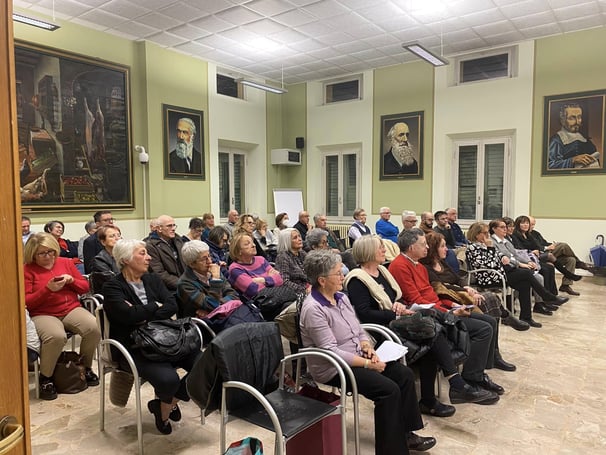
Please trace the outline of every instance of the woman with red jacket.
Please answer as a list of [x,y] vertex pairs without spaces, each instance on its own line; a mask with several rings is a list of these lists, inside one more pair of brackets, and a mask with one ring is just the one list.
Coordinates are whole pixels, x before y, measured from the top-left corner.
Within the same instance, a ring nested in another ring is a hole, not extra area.
[[80,305],[79,295],[89,292],[89,282],[80,274],[71,260],[60,256],[60,248],[56,239],[49,233],[38,233],[31,236],[25,246],[24,255],[25,262],[24,269],[26,306],[32,318],[41,341],[40,362],[40,398],[48,400],[56,399],[57,395],[52,377],[57,360],[67,340],[66,331],[79,334],[82,338],[80,349],[86,369],[85,375],[88,386],[98,385],[99,379],[91,369],[94,352],[100,340],[100,333],[94,316]]

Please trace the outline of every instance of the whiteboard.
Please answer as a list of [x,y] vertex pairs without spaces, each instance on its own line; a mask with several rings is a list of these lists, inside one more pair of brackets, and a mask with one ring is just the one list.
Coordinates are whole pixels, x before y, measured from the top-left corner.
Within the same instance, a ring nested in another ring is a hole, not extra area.
[[302,190],[298,189],[273,189],[275,215],[284,212],[288,213],[289,220],[288,224],[291,228],[298,220],[298,213],[304,210],[303,203]]

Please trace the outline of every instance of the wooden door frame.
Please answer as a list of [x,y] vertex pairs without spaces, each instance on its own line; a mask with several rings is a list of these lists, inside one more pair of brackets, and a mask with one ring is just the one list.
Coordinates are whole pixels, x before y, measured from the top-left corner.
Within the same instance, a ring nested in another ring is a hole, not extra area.
[[31,454],[31,442],[29,404],[29,389],[26,354],[25,317],[25,303],[23,287],[23,257],[20,227],[21,208],[18,187],[18,141],[16,121],[16,89],[14,59],[14,48],[12,14],[12,0],[0,0],[0,91],[8,102],[0,103],[0,154],[2,158],[0,169],[0,214],[3,231],[0,237],[0,248],[2,252],[2,261],[0,261],[0,277],[2,277],[2,300],[0,304],[0,367],[3,371],[0,375],[0,418],[5,415],[13,415],[24,428],[25,434],[18,446],[9,452],[12,455]]

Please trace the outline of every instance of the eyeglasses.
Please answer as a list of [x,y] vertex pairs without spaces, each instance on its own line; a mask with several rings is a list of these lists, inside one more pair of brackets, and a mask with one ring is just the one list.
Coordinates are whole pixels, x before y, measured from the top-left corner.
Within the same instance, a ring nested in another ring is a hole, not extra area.
[[404,222],[409,223],[411,223],[416,224],[417,222],[417,220],[415,219],[413,220],[404,220]]
[[212,261],[212,257],[211,259],[210,255],[205,255],[207,256],[199,257],[198,260],[200,262],[205,262]]
[[326,240],[321,240],[319,243],[319,245],[328,245],[328,241]]
[[43,251],[35,254],[39,257],[43,257],[54,256],[56,255],[56,251],[52,250],[46,250],[48,251]]
[[163,225],[163,227],[171,229],[174,228],[176,229],[177,228],[177,224],[165,224],[167,225]]
[[343,272],[341,271],[340,271],[336,273],[325,275],[324,275],[325,277],[334,276],[343,277],[345,276]]
[[487,229],[486,231],[482,231],[479,233],[484,234],[489,234],[489,232]]

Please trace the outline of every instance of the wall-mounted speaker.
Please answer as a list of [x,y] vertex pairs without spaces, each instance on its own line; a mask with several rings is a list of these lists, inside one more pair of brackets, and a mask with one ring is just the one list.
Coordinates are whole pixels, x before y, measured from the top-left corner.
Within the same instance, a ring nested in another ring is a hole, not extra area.
[[295,141],[297,150],[298,149],[303,149],[305,145],[305,142],[303,137],[296,137]]

